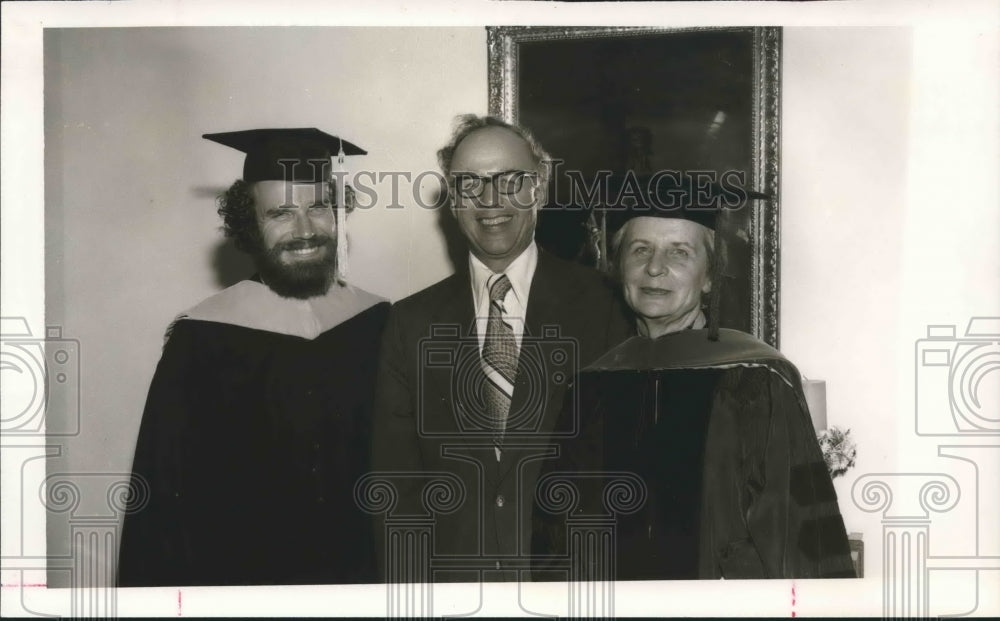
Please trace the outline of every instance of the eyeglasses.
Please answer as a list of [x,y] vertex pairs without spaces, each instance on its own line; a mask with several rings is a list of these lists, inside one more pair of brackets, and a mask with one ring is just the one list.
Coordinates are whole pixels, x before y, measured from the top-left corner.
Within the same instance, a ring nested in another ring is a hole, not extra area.
[[461,198],[477,198],[482,195],[487,182],[491,183],[498,193],[507,196],[515,194],[522,189],[525,179],[537,180],[538,172],[519,170],[508,170],[485,176],[476,175],[471,173],[453,173],[455,181],[455,186]]

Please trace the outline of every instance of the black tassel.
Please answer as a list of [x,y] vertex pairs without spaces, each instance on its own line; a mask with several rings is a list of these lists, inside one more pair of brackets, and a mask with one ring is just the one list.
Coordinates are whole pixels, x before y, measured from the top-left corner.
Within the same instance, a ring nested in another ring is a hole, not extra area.
[[708,325],[708,338],[712,341],[717,341],[719,337],[720,322],[719,317],[720,313],[721,295],[720,296],[721,287],[719,286],[721,274],[713,275],[713,285],[710,294]]
[[721,213],[717,219],[715,238],[715,249],[713,263],[710,268],[710,274],[712,288],[709,294],[708,323],[708,337],[710,341],[718,341],[719,337],[721,309],[721,295],[727,259],[727,229],[725,216]]

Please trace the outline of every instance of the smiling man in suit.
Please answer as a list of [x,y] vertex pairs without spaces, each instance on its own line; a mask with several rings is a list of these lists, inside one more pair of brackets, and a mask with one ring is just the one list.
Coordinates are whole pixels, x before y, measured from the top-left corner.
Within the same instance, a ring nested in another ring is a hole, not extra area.
[[[395,304],[382,343],[374,421],[373,469],[394,483],[396,498],[390,516],[423,516],[434,521],[434,535],[429,552],[435,557],[435,569],[427,576],[402,572],[398,543],[385,543],[388,522],[377,523],[383,578],[389,581],[511,581],[526,576],[524,558],[530,552],[533,494],[542,459],[554,456],[550,435],[574,374],[627,336],[628,326],[619,301],[597,271],[549,255],[533,241],[538,212],[546,199],[550,169],[548,156],[528,132],[493,117],[460,116],[451,140],[437,155],[448,185],[448,204],[469,246],[468,261],[455,274]],[[457,493],[452,502],[436,502],[429,481],[446,479]]]

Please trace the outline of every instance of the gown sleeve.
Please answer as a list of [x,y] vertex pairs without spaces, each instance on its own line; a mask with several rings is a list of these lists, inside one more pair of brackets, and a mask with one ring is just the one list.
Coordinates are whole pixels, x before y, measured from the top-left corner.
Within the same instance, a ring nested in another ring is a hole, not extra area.
[[840,578],[855,577],[848,541],[834,488],[820,449],[803,395],[786,383],[778,373],[761,369],[743,371],[738,390],[744,408],[739,416],[744,464],[744,493],[748,503],[745,514],[745,523],[749,538],[766,578]]
[[192,381],[195,340],[187,322],[180,322],[172,327],[172,333],[166,343],[149,390],[137,441],[130,486],[132,490],[123,526],[118,569],[119,586],[148,586],[180,584],[181,577],[189,575],[187,569],[191,546],[184,525],[184,466],[188,462],[185,455],[185,431],[198,404]]

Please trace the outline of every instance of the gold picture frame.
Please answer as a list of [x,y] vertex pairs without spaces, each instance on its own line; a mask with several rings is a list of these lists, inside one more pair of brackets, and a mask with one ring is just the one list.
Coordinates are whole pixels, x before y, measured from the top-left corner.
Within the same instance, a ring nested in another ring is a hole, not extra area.
[[[487,27],[489,103],[490,114],[526,126],[555,158],[569,162],[577,154],[584,170],[608,150],[608,137],[637,117],[658,128],[673,124],[674,137],[683,136],[683,126],[726,118],[731,129],[723,159],[731,154],[740,159],[748,187],[769,194],[769,201],[751,201],[735,229],[735,246],[730,251],[727,287],[723,290],[721,325],[749,332],[775,347],[779,345],[779,182],[781,29],[776,27],[693,28],[680,29],[609,27],[497,27]],[[599,226],[590,228],[601,250],[608,244]],[[546,231],[541,218],[539,236]]]

